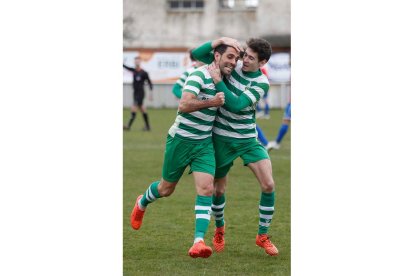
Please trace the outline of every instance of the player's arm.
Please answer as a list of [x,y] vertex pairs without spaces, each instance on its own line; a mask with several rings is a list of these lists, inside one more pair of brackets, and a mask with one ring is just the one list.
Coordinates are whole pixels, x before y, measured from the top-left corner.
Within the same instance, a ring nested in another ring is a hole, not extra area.
[[227,87],[221,78],[221,74],[219,69],[214,62],[208,66],[208,70],[215,84],[217,91],[223,92],[225,96],[225,102],[224,106],[231,112],[238,112],[247,107],[253,104],[252,100],[246,95],[244,93],[239,96],[235,96]]
[[129,71],[133,72],[136,70],[134,68],[126,66],[127,65],[123,64],[123,67]]
[[229,111],[234,112],[238,112],[251,105],[252,105],[252,100],[247,96],[244,93],[239,96],[234,95],[227,87],[223,81],[219,81],[221,82],[216,83],[216,87],[217,91],[220,91],[224,93],[225,97],[225,103],[224,105]]
[[179,99],[181,98],[182,94],[182,86],[178,83],[176,82],[173,87],[172,91],[175,96]]
[[212,107],[218,107],[223,105],[224,103],[224,95],[222,92],[218,92],[215,96],[209,99],[205,100],[198,100],[196,95],[191,92],[187,91],[183,91],[182,96],[179,103],[178,111],[182,113],[189,113],[200,110],[201,109]]
[[178,80],[177,80],[172,89],[173,94],[179,99],[181,98],[182,94],[182,90],[186,80],[189,75],[189,73],[190,72],[187,71],[183,72]]
[[146,79],[149,85],[151,92],[153,89],[153,85],[150,78],[149,79],[149,75],[146,71]]

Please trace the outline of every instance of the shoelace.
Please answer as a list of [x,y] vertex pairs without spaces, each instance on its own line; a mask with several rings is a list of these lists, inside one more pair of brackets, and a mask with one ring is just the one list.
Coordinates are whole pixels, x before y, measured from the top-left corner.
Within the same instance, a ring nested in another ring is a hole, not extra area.
[[222,232],[216,232],[215,239],[217,242],[221,242],[223,239],[224,233]]
[[267,235],[261,238],[260,239],[261,242],[267,245],[273,246],[272,242],[270,240],[271,236],[267,236]]

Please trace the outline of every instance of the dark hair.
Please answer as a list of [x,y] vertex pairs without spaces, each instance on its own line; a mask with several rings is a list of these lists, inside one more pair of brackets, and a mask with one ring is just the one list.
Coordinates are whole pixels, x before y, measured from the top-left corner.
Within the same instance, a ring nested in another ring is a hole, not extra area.
[[189,55],[192,62],[193,60],[193,63],[196,59],[194,57],[192,51],[196,48],[193,48],[189,50]]
[[229,45],[221,44],[219,45],[215,48],[214,47],[214,52],[217,52],[221,54],[221,55],[225,53],[223,52],[226,52],[227,48],[230,47]]
[[272,51],[271,46],[269,42],[263,39],[259,38],[250,38],[246,43],[248,47],[258,54],[258,58],[259,62],[263,60],[269,61]]

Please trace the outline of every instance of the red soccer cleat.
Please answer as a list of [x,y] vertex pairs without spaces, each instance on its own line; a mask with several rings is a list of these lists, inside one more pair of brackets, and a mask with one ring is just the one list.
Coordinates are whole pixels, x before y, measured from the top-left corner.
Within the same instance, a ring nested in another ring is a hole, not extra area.
[[261,247],[264,248],[266,253],[271,256],[276,256],[279,254],[278,250],[274,244],[270,241],[270,237],[266,234],[256,235],[256,245]]
[[200,241],[196,243],[189,249],[188,254],[193,258],[199,258],[197,257],[207,258],[212,254],[212,250],[211,247],[205,245],[204,241]]
[[143,196],[144,195],[139,195],[137,199],[134,207],[131,214],[130,221],[131,225],[133,229],[138,230],[141,226],[143,219],[143,215],[144,217],[145,210],[141,210],[138,203],[139,201]]
[[223,226],[215,229],[215,233],[213,239],[213,245],[216,252],[220,252],[224,250],[225,243],[224,236],[225,230],[225,226]]

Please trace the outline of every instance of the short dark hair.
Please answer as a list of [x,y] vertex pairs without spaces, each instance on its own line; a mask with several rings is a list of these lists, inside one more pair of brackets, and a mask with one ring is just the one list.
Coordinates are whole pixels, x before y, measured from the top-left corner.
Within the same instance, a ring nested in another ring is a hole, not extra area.
[[246,43],[248,47],[258,54],[258,56],[259,62],[263,60],[269,61],[272,51],[271,46],[269,42],[263,39],[259,38],[250,38]]
[[192,51],[196,48],[193,48],[189,50],[189,55],[192,62],[193,60],[193,63],[196,59],[194,57]]
[[225,53],[223,52],[226,52],[227,48],[231,46],[225,44],[221,44],[219,45],[215,48],[214,47],[214,52],[217,52],[221,54],[221,55]]

